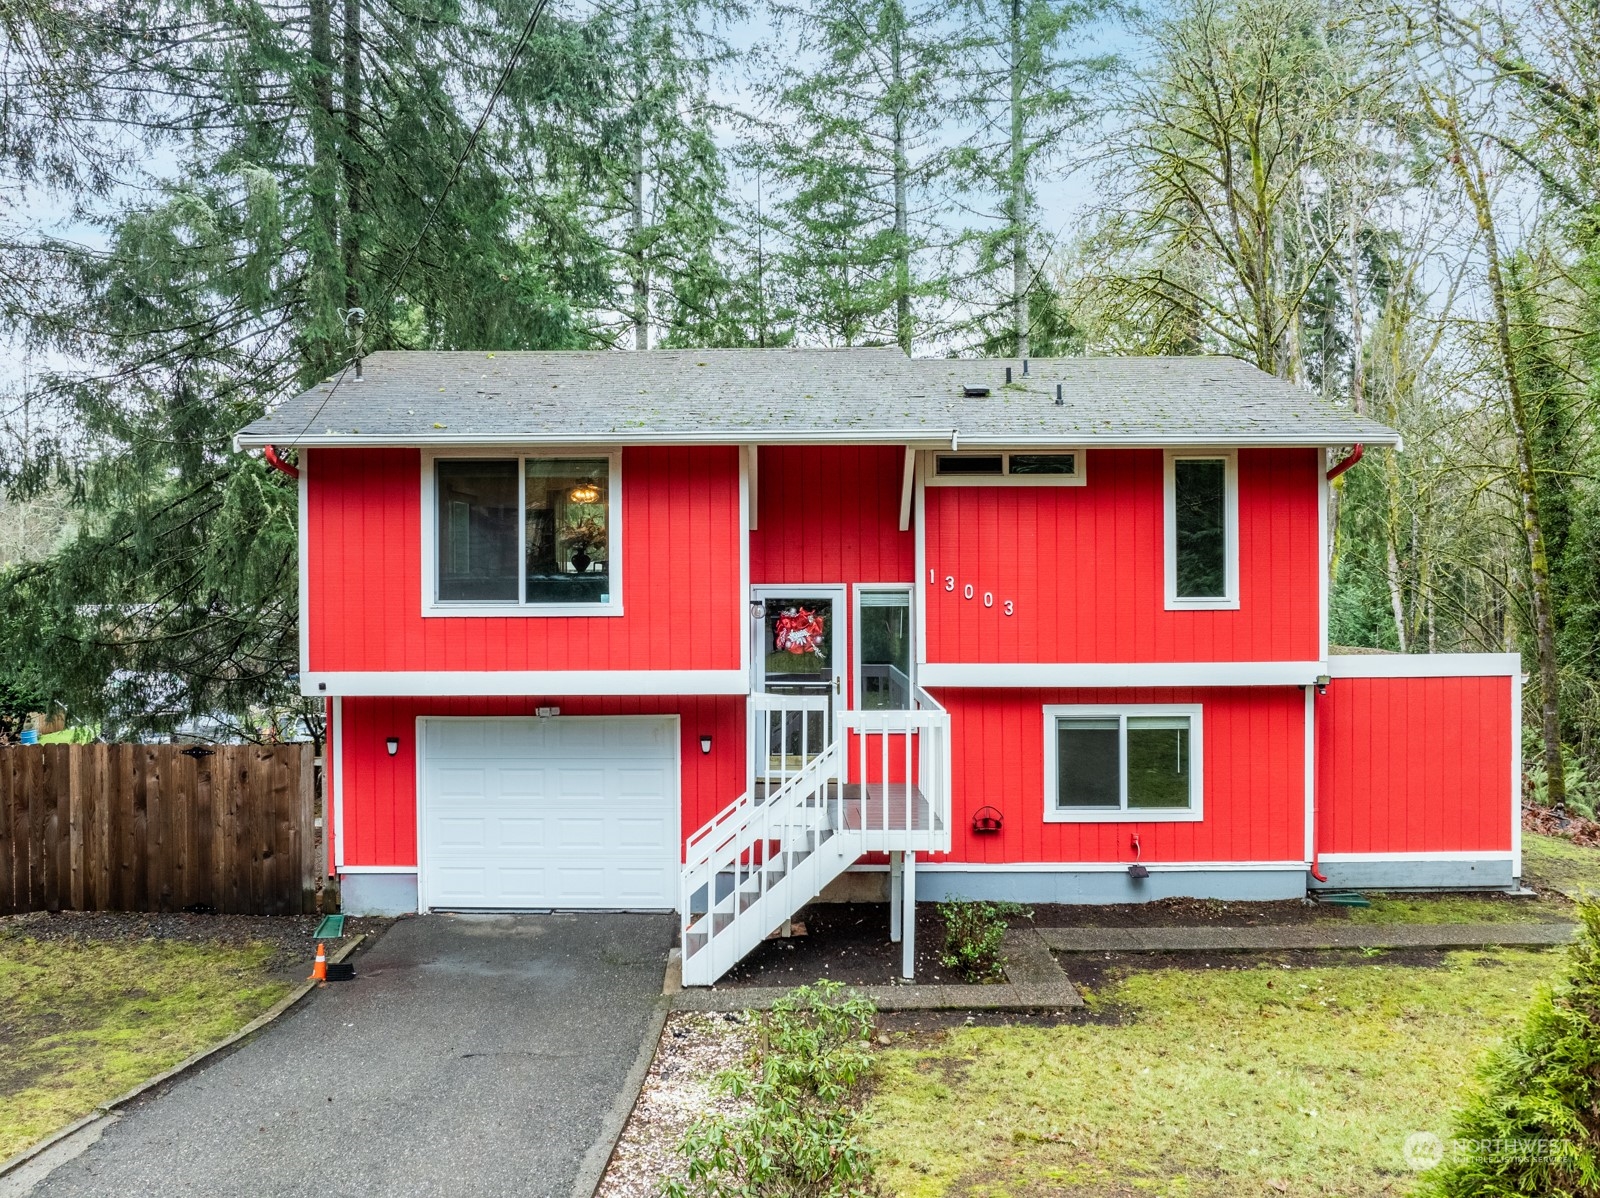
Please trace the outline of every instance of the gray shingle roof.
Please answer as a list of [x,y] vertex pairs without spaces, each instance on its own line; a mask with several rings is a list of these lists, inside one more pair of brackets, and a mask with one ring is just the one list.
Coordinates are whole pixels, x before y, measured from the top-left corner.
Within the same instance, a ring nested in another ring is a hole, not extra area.
[[[538,351],[380,352],[366,357],[362,380],[327,381],[284,403],[239,433],[240,445],[379,445],[579,443],[848,442],[937,445],[1034,444],[1174,444],[1333,445],[1398,443],[1397,434],[1231,357],[1159,357],[1034,359],[1025,378],[1020,360],[908,359],[894,348],[616,352]],[[990,387],[988,397],[968,398],[964,386]]]

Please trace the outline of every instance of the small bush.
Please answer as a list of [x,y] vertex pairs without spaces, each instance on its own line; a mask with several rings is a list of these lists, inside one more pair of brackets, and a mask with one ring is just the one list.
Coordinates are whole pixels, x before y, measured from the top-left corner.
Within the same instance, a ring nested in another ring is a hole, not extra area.
[[1600,1017],[1600,904],[1582,903],[1580,936],[1570,948],[1564,979],[1539,993],[1522,1029],[1489,1056],[1480,1071],[1478,1088],[1455,1119],[1454,1134],[1441,1163],[1424,1178],[1418,1198],[1594,1198],[1600,1194]]
[[663,1191],[667,1198],[862,1198],[873,1193],[873,1157],[860,1141],[861,1113],[851,1101],[852,1091],[871,1066],[869,1043],[876,1011],[870,1000],[846,997],[839,983],[820,981],[784,996],[760,1022],[753,1072],[732,1069],[717,1079],[720,1091],[748,1100],[749,1111],[735,1116],[717,1114],[695,1121],[679,1147],[687,1162],[686,1178],[668,1180]]
[[1003,939],[1011,918],[1032,918],[1031,909],[1009,902],[982,902],[948,901],[938,905],[937,910],[946,923],[944,947],[940,960],[945,967],[956,971],[970,982],[986,982],[1001,979],[1006,961],[1002,949]]
[[[1570,812],[1594,820],[1600,808],[1600,780],[1591,777],[1582,760],[1563,744],[1562,756],[1566,798],[1566,806]],[[1542,749],[1534,732],[1534,758],[1526,770],[1527,783],[1533,802],[1542,807],[1549,807],[1548,771],[1544,763]]]

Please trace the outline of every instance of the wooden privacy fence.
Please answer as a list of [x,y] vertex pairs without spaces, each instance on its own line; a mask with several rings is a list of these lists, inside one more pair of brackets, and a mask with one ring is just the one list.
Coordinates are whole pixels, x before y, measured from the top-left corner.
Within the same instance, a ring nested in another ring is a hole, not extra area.
[[134,744],[16,746],[0,748],[0,913],[66,909],[141,911],[212,910],[228,913],[283,914],[312,910],[314,901],[313,752],[311,745],[221,745],[209,748]]

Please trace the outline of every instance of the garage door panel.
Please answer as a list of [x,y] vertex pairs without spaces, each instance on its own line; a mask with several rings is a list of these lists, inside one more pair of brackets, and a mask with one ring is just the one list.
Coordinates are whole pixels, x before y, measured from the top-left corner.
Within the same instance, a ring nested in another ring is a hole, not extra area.
[[545,790],[545,772],[539,769],[509,768],[501,767],[496,774],[497,788],[500,796],[507,798],[533,798],[541,796]]
[[623,868],[615,869],[615,889],[619,897],[618,906],[642,905],[652,896],[661,893],[663,887],[671,884],[672,880],[664,868]]
[[622,817],[614,820],[615,844],[621,849],[652,849],[665,841],[665,821],[660,818],[638,817]]
[[423,900],[433,907],[613,907],[669,908],[676,906],[679,852],[675,721],[660,719],[486,719],[425,721]]
[[543,847],[545,843],[544,819],[520,817],[501,817],[496,824],[499,845],[508,849],[533,848]]

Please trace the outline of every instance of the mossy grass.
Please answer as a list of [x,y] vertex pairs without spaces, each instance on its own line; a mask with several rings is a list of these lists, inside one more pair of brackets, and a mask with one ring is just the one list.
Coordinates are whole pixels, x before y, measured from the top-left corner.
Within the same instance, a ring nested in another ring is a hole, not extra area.
[[0,1160],[8,1157],[145,1080],[237,1030],[281,998],[291,987],[269,974],[272,946],[217,946],[170,942],[40,941],[0,938]]
[[1405,1194],[1417,1177],[1403,1154],[1411,1132],[1447,1133],[1450,1111],[1481,1052],[1515,1026],[1540,983],[1561,963],[1559,954],[1504,950],[1448,954],[1435,965],[1351,964],[1306,968],[1267,964],[1238,969],[1167,969],[1130,973],[1088,997],[1101,1018],[1086,1024],[957,1028],[930,1042],[916,1040],[881,1052],[867,1126],[883,1189],[902,1198],[969,1195],[973,1198],[1020,1198],[1046,1193],[1237,1198],[1240,1194],[1347,1197]]

